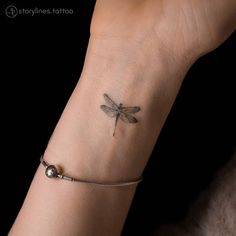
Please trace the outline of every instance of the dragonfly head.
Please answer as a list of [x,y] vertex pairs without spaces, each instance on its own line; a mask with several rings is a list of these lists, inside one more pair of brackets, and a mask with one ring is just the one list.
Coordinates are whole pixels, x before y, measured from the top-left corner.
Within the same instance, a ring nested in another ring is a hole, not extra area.
[[123,104],[121,102],[119,105],[119,108],[122,108]]

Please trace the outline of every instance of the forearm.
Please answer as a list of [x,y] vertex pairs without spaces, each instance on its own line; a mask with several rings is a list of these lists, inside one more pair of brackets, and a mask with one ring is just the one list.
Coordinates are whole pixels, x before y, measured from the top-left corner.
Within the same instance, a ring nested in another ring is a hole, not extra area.
[[[45,153],[45,159],[49,162],[63,167],[63,171],[77,178],[105,182],[117,182],[136,179],[141,175],[161,129],[175,98],[190,63],[182,59],[182,55],[177,59],[177,55],[173,58],[163,50],[154,51],[151,44],[143,46],[139,44],[101,38],[91,38],[82,75],[77,86],[74,91],[56,128]],[[119,235],[135,191],[135,187],[122,187],[106,188],[94,187],[84,184],[73,183],[57,180],[47,179],[43,173],[44,169],[40,165],[27,197],[10,235]],[[118,103],[122,102],[126,106],[138,106],[142,109],[134,116],[139,120],[137,124],[128,124],[118,121],[116,134],[113,138],[114,120],[109,117],[100,109],[100,105],[105,103],[103,96],[104,92],[108,94]]]

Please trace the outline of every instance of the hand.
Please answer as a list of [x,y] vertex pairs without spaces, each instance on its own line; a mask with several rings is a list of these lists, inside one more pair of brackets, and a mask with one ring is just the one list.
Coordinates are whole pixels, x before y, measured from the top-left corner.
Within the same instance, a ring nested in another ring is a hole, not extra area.
[[117,39],[130,41],[134,43],[148,41],[160,47],[161,46],[172,55],[182,55],[186,57],[191,57],[195,60],[201,55],[206,53],[220,45],[236,28],[236,0],[177,0],[173,1],[163,0],[98,0],[96,4],[91,27],[91,37],[103,37],[109,39]]

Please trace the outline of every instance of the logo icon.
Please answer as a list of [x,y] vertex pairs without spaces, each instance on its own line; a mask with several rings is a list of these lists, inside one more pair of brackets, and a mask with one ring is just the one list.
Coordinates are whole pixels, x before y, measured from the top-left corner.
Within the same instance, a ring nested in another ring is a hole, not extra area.
[[7,16],[7,17],[11,18],[15,18],[16,17],[18,13],[18,9],[14,6],[12,5],[8,5],[10,6],[6,7],[5,12]]

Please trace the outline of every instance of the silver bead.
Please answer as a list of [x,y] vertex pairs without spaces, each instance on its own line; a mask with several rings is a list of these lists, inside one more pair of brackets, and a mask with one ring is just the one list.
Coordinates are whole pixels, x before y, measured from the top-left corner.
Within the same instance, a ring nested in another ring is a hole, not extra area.
[[53,165],[50,165],[46,167],[45,173],[47,177],[52,178],[56,178],[58,174],[58,172],[57,168]]

